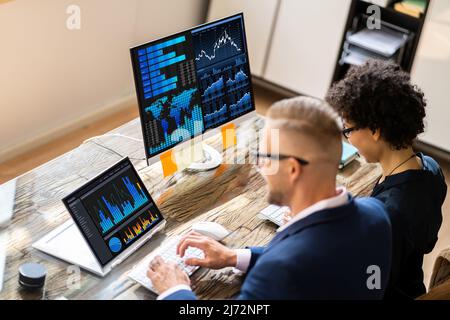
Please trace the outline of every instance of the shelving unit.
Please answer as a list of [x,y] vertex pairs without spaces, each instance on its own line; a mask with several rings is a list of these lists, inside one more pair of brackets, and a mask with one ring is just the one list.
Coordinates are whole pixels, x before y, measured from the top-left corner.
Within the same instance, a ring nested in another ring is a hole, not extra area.
[[349,40],[356,34],[367,31],[367,19],[372,12],[368,10],[369,6],[374,5],[370,1],[356,0],[352,0],[344,34],[342,38],[340,49],[341,54],[339,55],[334,72],[333,78],[333,82],[337,81],[343,78],[351,65],[356,60],[347,59],[344,57],[353,49],[359,51],[363,54],[377,58],[381,58],[393,60],[400,64],[405,71],[410,72],[412,67],[419,42],[430,1],[426,0],[426,6],[424,11],[418,18],[395,10],[394,7],[396,3],[402,1],[386,1],[386,7],[380,6],[381,18],[381,30],[371,30],[369,35],[381,36],[381,33],[403,34],[405,38],[404,44],[391,56],[388,55],[384,56],[376,53],[366,48],[349,48]]

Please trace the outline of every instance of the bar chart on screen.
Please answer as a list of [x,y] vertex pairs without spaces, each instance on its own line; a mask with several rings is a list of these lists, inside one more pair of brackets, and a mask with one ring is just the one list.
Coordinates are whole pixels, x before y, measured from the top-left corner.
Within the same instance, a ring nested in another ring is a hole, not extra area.
[[85,198],[83,202],[98,228],[105,235],[116,226],[136,212],[140,208],[149,202],[147,195],[143,191],[139,183],[135,179],[133,175],[124,174],[119,177],[103,188],[94,192]]
[[142,215],[134,221],[129,224],[128,227],[123,229],[120,233],[122,237],[122,241],[127,245],[130,243],[138,236],[153,225],[158,220],[157,216],[153,214],[150,210],[147,210],[145,214]]

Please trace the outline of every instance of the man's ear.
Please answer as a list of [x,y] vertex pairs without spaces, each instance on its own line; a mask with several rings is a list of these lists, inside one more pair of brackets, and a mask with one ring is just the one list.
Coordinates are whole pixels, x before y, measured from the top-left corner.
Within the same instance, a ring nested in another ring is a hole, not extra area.
[[377,130],[372,130],[372,137],[375,142],[378,142],[379,141],[381,137],[381,133],[380,129],[375,129]]
[[301,175],[303,170],[302,166],[299,164],[297,160],[293,159],[289,159],[289,173],[292,178],[293,182],[294,181],[300,178]]

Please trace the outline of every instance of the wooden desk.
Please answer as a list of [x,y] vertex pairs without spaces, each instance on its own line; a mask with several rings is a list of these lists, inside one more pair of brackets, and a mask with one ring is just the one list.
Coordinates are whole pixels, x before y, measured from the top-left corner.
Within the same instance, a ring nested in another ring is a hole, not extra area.
[[[224,241],[232,248],[267,244],[274,235],[276,228],[273,224],[259,219],[256,214],[267,205],[265,183],[252,164],[224,164],[215,170],[194,174],[184,171],[164,180],[160,163],[147,167],[144,158],[143,144],[120,137],[103,137],[87,143],[17,178],[17,188],[15,214],[10,227],[0,232],[7,233],[8,238],[4,285],[0,299],[39,299],[42,294],[25,292],[18,287],[18,265],[28,261],[43,263],[48,270],[45,298],[54,299],[63,296],[69,299],[154,299],[155,295],[128,279],[127,272],[130,268],[162,242],[167,237],[187,231],[194,221],[209,220],[219,222],[234,233]],[[80,273],[79,287],[70,285],[75,277],[67,263],[31,248],[31,244],[70,218],[60,199],[105,169],[120,160],[124,156],[129,156],[149,190],[167,219],[166,229],[146,244],[103,279],[84,271]],[[192,276],[193,289],[202,299],[219,299],[230,298],[239,291],[242,279],[229,268],[217,271],[201,269]],[[338,175],[338,184],[344,185],[356,196],[367,194],[380,174],[378,166],[365,163],[361,159],[354,162]],[[136,119],[111,132],[142,139],[139,119]],[[238,130],[246,130],[253,127],[261,128],[262,120],[255,117],[241,126]],[[206,141],[220,150],[221,146],[220,134]]]

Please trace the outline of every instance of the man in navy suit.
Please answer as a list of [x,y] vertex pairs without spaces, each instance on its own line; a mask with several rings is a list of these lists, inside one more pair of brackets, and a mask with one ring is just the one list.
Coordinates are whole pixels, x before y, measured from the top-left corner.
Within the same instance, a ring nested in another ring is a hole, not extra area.
[[[186,264],[215,269],[234,267],[247,273],[238,298],[245,299],[383,299],[391,263],[391,227],[383,204],[374,198],[355,199],[342,187],[336,188],[336,177],[342,150],[340,122],[336,113],[324,102],[312,98],[301,97],[278,102],[269,109],[262,142],[258,156],[258,166],[268,185],[268,203],[290,207],[291,213],[268,246],[234,250],[200,234],[192,232],[183,238],[176,249],[182,257],[188,247],[197,247],[204,251],[205,259],[187,259]],[[196,299],[191,289],[189,277],[176,265],[164,262],[159,256],[150,263],[147,275],[160,295],[157,299]]]

